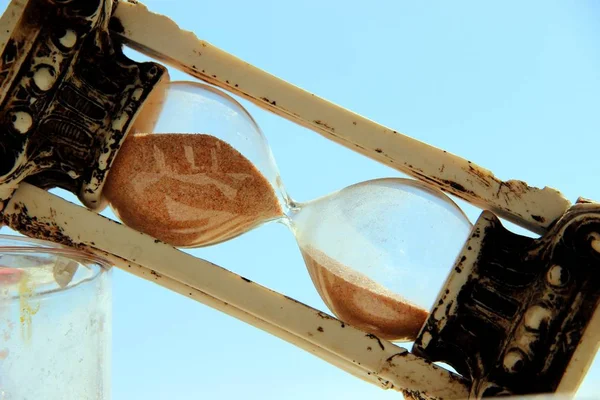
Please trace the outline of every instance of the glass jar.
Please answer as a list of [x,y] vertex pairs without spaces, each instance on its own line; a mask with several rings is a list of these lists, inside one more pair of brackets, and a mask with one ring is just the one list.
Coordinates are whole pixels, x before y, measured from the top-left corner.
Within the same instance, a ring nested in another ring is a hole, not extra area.
[[19,399],[92,399],[110,399],[111,305],[111,270],[109,265],[102,260],[74,249],[43,241],[13,236],[0,235],[0,400]]

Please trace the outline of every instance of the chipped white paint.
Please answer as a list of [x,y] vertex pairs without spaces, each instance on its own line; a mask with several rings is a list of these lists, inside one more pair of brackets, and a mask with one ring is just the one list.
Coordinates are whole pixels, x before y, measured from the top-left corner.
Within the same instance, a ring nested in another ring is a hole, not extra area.
[[65,34],[61,37],[59,39],[60,44],[66,48],[70,48],[74,47],[77,41],[77,36],[76,32],[70,29],[65,30]]
[[430,343],[433,337],[432,336],[429,332],[425,332],[422,336],[422,337],[421,341],[424,347],[427,347]]
[[524,358],[521,352],[517,350],[510,350],[505,356],[503,360],[503,365],[506,371],[510,373],[514,373],[519,371],[523,366]]
[[124,126],[125,126],[130,119],[130,116],[125,112],[123,112],[117,116],[112,122],[111,126],[113,130],[118,131],[122,131]]
[[56,80],[56,75],[50,67],[44,66],[36,70],[33,76],[33,80],[35,84],[39,89],[43,91],[47,91],[51,89],[54,84]]
[[132,99],[132,100],[136,101],[140,100],[141,97],[143,93],[143,89],[139,88],[138,88],[134,90],[131,97]]
[[106,169],[110,155],[109,153],[102,153],[98,158],[98,162],[99,168],[104,169]]
[[525,326],[530,329],[536,331],[540,330],[541,327],[550,320],[552,314],[549,309],[538,305],[530,307],[525,313],[524,320]]
[[206,301],[231,315],[256,322],[257,326],[286,340],[293,336],[293,344],[300,343],[325,359],[329,358],[345,370],[372,381],[370,376],[374,376],[378,382],[383,381],[379,386],[392,387],[399,390],[405,388],[432,396],[451,399],[466,398],[469,392],[465,382],[446,370],[430,363],[387,341],[379,339],[347,325],[328,315],[245,279],[220,267],[156,241],[151,237],[98,215],[90,210],[77,206],[34,186],[23,183],[13,195],[4,212],[8,216],[21,214],[24,205],[29,216],[35,216],[40,224],[50,223],[76,243],[101,251],[113,261],[119,258],[132,265],[132,269],[122,261],[116,265],[128,270],[137,268],[138,273],[144,273],[167,278],[154,280],[158,283],[194,298],[194,294],[200,293]]
[[464,199],[476,206],[493,211],[500,216],[534,232],[543,233],[549,225],[566,211],[570,204],[558,191],[550,188],[541,189],[530,187],[519,181],[501,181],[490,172],[466,160],[397,132],[307,92],[231,55],[208,43],[199,39],[191,32],[182,30],[168,17],[150,12],[144,5],[137,1],[120,1],[115,14],[124,27],[123,37],[129,46],[151,57],[200,79],[243,97],[263,108],[317,132],[330,139],[355,151]]
[[549,284],[552,286],[558,287],[563,286],[567,283],[568,279],[569,278],[565,275],[569,273],[564,268],[559,265],[554,265],[548,270],[546,278]]
[[33,120],[32,116],[28,112],[22,111],[17,111],[12,113],[11,117],[13,126],[19,133],[24,134],[28,132],[31,128],[33,124]]

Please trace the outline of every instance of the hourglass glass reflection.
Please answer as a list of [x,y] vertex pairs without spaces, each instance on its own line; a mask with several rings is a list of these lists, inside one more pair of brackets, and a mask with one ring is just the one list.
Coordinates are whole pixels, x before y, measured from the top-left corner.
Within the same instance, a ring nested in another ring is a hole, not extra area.
[[231,239],[269,221],[284,222],[294,233],[312,280],[323,301],[340,320],[389,340],[412,341],[427,317],[427,312],[441,287],[454,260],[470,232],[471,224],[455,203],[441,192],[414,180],[393,178],[363,182],[307,203],[296,203],[285,193],[271,151],[259,127],[243,106],[226,94],[205,84],[193,82],[173,82],[166,85],[163,95],[151,100],[121,148],[108,176],[103,192],[116,215],[129,226],[177,247],[202,247]]

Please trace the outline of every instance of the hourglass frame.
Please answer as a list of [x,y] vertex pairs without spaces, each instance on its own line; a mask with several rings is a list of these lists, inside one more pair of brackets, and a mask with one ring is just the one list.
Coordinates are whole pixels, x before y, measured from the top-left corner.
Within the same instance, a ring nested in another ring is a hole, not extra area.
[[[161,64],[130,62],[119,57],[120,40],[154,59],[249,100],[259,106],[302,125],[326,137],[484,209],[458,262],[438,300],[458,299],[468,288],[464,279],[481,273],[488,263],[477,254],[502,263],[518,263],[525,268],[532,262],[547,269],[545,287],[563,288],[561,265],[554,256],[569,257],[585,253],[586,275],[595,283],[599,237],[594,229],[579,237],[580,228],[597,227],[598,205],[581,199],[574,207],[555,190],[533,188],[520,181],[502,181],[475,164],[415,140],[334,105],[251,66],[180,29],[169,18],[152,13],[139,2],[98,1],[85,8],[74,2],[31,0],[27,3],[12,1],[0,22],[3,79],[0,88],[3,115],[13,111],[11,100],[18,106],[18,93],[11,91],[22,77],[21,70],[33,67],[27,57],[43,39],[53,40],[56,35],[38,7],[54,9],[61,29],[90,36],[105,47],[109,36],[113,41],[97,55],[77,41],[70,47],[63,31],[58,39],[64,58],[55,67],[64,71],[86,57],[120,65],[113,72],[129,90],[130,97],[114,115],[106,115],[102,121],[84,116],[82,126],[104,140],[105,156],[89,163],[66,163],[71,182],[57,172],[39,174],[46,167],[66,164],[63,149],[81,149],[87,136],[80,133],[75,144],[57,140],[51,143],[58,152],[30,161],[17,143],[3,139],[3,149],[16,150],[15,163],[0,179],[0,200],[3,223],[24,234],[74,246],[102,255],[121,268],[222,311],[280,337],[365,380],[386,388],[393,387],[417,397],[477,398],[484,394],[500,394],[505,386],[517,393],[523,393],[519,363],[523,350],[496,354],[484,360],[482,370],[471,370],[477,359],[461,369],[472,374],[471,381],[432,364],[431,360],[451,361],[457,356],[451,352],[456,328],[451,321],[462,318],[468,311],[450,307],[438,312],[434,309],[417,342],[416,354],[353,328],[320,311],[308,307],[232,273],[100,217],[92,211],[99,200],[103,176],[136,114],[161,78]],[[570,346],[570,355],[554,373],[554,386],[548,389],[568,393],[576,387],[597,348],[600,315],[595,308],[591,313],[572,313],[580,340]],[[538,243],[526,243],[505,232],[491,212],[543,236]],[[42,190],[58,182],[78,194],[88,209],[73,205]],[[32,141],[36,133],[20,113],[17,118],[3,120]],[[501,259],[484,239],[494,237],[508,245],[509,253],[516,255],[514,259]],[[497,342],[507,347],[518,335],[519,324],[506,323]],[[598,287],[580,287],[588,311],[598,305]],[[511,292],[508,300],[542,293],[541,287],[522,285],[523,292]],[[89,100],[115,101],[98,81],[97,93],[87,95]],[[526,317],[545,322],[543,310],[518,309]],[[70,92],[59,103],[48,100],[48,110],[75,98]],[[76,81],[81,78],[70,71],[60,79]],[[71,159],[85,159],[86,152],[71,152]],[[492,368],[496,355],[503,364],[499,371]],[[524,332],[536,331],[524,317]],[[479,357],[481,352],[476,349],[462,358]],[[537,343],[532,335],[524,337],[525,343]],[[565,238],[576,243],[563,249]],[[88,113],[92,109],[74,101]],[[30,95],[43,96],[36,88]],[[537,360],[545,355],[534,354]]]

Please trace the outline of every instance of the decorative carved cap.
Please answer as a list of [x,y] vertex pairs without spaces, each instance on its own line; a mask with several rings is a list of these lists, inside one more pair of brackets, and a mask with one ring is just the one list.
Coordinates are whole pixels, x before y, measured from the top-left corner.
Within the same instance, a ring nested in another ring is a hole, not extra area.
[[[106,175],[125,137],[147,98],[161,81],[169,78],[165,68],[158,63],[136,63],[122,54],[122,46],[110,33],[120,28],[110,18],[117,4],[111,0],[29,0],[16,21],[0,57],[0,187],[14,187],[24,179],[42,188],[60,187],[75,193],[86,206],[98,210],[104,206],[101,194]],[[11,193],[0,189],[0,202],[5,201]]]
[[538,240],[517,235],[504,228],[497,217],[486,211],[480,216],[437,301],[413,348],[415,354],[451,365],[462,375],[472,380],[472,397],[477,398],[502,395],[519,395],[554,392],[570,393],[575,391],[596,353],[600,327],[600,205],[596,203],[576,204]]

